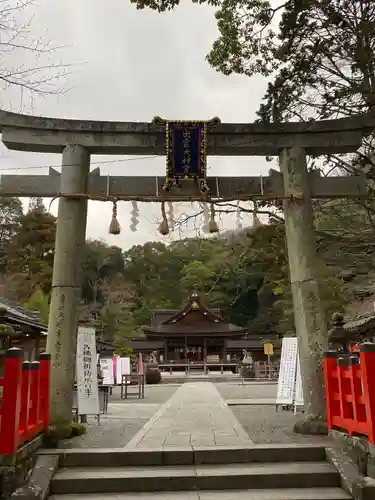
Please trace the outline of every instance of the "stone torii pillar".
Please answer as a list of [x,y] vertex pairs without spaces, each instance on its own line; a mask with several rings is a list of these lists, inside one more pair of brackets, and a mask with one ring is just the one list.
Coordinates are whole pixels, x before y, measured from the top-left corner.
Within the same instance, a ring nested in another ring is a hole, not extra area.
[[319,282],[319,265],[317,253],[313,219],[313,213],[305,150],[299,146],[282,150],[280,157],[280,166],[284,182],[285,196],[290,198],[284,199],[284,215],[295,323],[298,339],[305,412],[303,420],[294,426],[297,432],[308,433],[324,433],[326,428],[324,424],[326,411],[325,402],[323,363],[323,354],[328,348],[328,332],[324,308],[320,295]]
[[[87,212],[87,198],[63,196],[59,200],[51,301],[49,319],[47,343],[47,350],[51,355],[51,424],[60,426],[70,423],[72,418],[73,388],[74,381],[78,320],[77,309],[80,297],[81,287],[82,262],[85,243]],[[90,165],[90,156],[86,149],[79,145],[68,145],[63,149],[62,170],[60,182],[60,192],[69,195],[81,195],[87,192],[88,180]]]

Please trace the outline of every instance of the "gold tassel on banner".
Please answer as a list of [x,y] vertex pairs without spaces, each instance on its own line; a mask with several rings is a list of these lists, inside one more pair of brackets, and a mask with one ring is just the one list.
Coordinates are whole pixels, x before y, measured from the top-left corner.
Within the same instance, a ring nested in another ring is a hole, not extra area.
[[215,210],[213,202],[211,205],[211,214],[208,227],[209,231],[209,233],[215,233],[219,232],[219,228],[217,223],[215,219]]
[[161,235],[165,236],[169,234],[169,229],[168,222],[166,214],[165,206],[165,202],[163,201],[161,205],[162,221],[160,224],[158,229]]
[[115,235],[119,235],[121,231],[121,228],[119,223],[117,219],[117,200],[114,200],[113,202],[112,215],[112,219],[110,223],[109,230],[109,234]]

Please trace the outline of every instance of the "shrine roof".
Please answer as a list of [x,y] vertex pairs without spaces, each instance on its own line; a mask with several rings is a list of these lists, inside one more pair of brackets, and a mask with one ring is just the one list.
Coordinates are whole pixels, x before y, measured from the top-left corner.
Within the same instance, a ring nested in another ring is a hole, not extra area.
[[159,322],[155,316],[151,326],[144,328],[145,335],[170,335],[174,334],[187,335],[218,335],[233,334],[242,335],[248,332],[246,329],[232,324],[225,321],[221,315],[219,310],[212,310],[207,308],[202,302],[198,294],[193,293],[184,307],[179,311],[165,310],[155,311],[155,315],[162,316]]
[[38,313],[25,308],[21,306],[17,303],[0,296],[0,322],[2,321],[13,326],[17,329],[19,329],[25,333],[33,335],[44,335],[47,331],[47,326],[41,323],[40,318]]

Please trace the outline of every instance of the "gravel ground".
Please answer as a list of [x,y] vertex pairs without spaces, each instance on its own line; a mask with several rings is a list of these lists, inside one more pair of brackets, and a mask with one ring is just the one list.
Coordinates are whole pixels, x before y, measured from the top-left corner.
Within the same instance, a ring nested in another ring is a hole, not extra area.
[[304,436],[293,432],[293,426],[298,416],[294,416],[292,411],[284,411],[280,410],[277,412],[275,406],[252,405],[254,406],[246,405],[248,406],[236,406],[230,407],[233,413],[244,428],[252,441],[257,444],[270,444],[277,443],[281,444],[296,443],[306,443],[329,444],[329,438],[324,436]]
[[140,418],[136,421],[127,419],[115,418],[107,417],[109,418],[102,418],[99,426],[91,420],[87,426],[87,432],[85,435],[66,440],[60,442],[59,448],[123,448],[143,426],[148,420],[148,418],[144,419]]
[[219,383],[221,384],[214,384],[224,400],[235,399],[265,399],[272,398],[276,399],[277,388],[277,384],[271,383],[252,383],[241,385],[243,384],[231,384]]
[[[85,435],[66,440],[60,443],[60,448],[122,448],[130,441],[160,407],[163,404],[174,394],[178,387],[176,386],[151,386],[145,388],[145,398],[143,399],[133,396],[126,400],[120,400],[120,390],[116,387],[109,399],[108,414],[101,416],[99,426],[94,418],[88,418],[87,431]],[[137,391],[133,387],[131,391]]]
[[[304,436],[293,432],[293,426],[299,415],[294,416],[293,412],[280,410],[276,412],[276,406],[272,405],[242,405],[229,407],[244,428],[253,442],[257,444],[278,443],[282,444],[295,443],[327,443],[328,438],[323,436]],[[261,383],[252,383],[247,385],[221,384],[217,384],[216,386],[221,395],[225,400],[234,399],[276,399],[277,389],[277,384]]]

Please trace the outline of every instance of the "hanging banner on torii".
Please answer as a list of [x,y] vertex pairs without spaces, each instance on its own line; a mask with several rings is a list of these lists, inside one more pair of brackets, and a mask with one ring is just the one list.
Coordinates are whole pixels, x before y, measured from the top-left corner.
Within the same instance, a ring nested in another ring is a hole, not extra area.
[[165,182],[163,186],[164,191],[170,192],[173,186],[182,187],[181,181],[186,180],[193,180],[198,184],[199,190],[202,194],[208,193],[209,189],[206,178],[207,172],[207,127],[214,127],[220,121],[217,117],[209,121],[179,121],[181,120],[170,121],[155,117],[153,123],[165,126],[166,142],[166,175]]
[[166,181],[164,187],[165,191],[171,191],[172,185],[181,186],[181,179],[192,179],[199,182],[199,188],[202,193],[206,193],[208,190],[206,179],[206,122],[176,122],[167,122],[166,127]]

